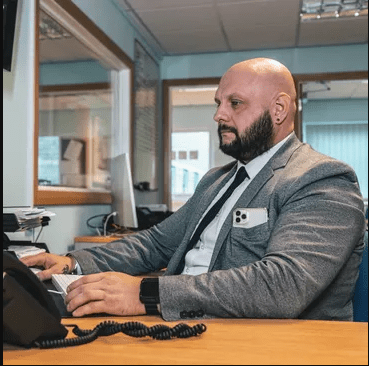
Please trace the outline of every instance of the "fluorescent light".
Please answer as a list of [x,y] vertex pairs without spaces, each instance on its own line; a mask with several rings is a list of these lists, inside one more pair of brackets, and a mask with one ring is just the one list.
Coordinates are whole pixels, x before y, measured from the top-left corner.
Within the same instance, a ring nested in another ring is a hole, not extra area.
[[303,0],[300,13],[301,21],[305,22],[308,21],[313,21],[317,19],[324,19],[346,17],[344,18],[351,17],[368,16],[368,0]]

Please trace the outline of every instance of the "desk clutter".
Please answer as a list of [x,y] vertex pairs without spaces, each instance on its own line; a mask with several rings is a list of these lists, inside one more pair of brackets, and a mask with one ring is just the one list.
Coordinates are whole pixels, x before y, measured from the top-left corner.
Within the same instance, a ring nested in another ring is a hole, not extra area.
[[15,207],[13,208],[3,208],[3,250],[11,251],[19,258],[24,256],[36,254],[49,251],[45,243],[37,243],[37,238],[34,243],[28,240],[12,240],[5,234],[8,233],[22,232],[28,230],[32,230],[39,227],[42,229],[49,224],[52,216],[55,216],[55,213],[48,211],[43,208],[19,208]]
[[50,220],[50,217],[55,216],[55,214],[42,208],[16,208],[10,212],[3,212],[3,232],[15,232],[27,230],[32,229],[37,227],[46,226]]
[[[90,217],[86,222],[87,226],[100,236],[112,235],[117,236],[130,234],[140,230],[145,230],[161,222],[171,215],[173,212],[168,210],[167,205],[163,204],[150,204],[146,205],[140,205],[136,206],[136,212],[138,224],[137,228],[122,226],[116,223],[114,217],[118,212],[114,212],[107,214],[101,214]],[[91,223],[92,219],[96,222]]]

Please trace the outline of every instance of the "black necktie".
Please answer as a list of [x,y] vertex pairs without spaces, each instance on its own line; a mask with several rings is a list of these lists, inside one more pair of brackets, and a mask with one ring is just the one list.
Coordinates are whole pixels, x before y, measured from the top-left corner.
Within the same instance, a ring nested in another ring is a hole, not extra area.
[[238,171],[234,180],[222,196],[211,208],[207,213],[198,226],[190,241],[189,242],[181,260],[177,268],[176,273],[180,274],[183,270],[185,262],[185,257],[188,251],[191,250],[198,241],[203,231],[214,218],[217,214],[223,205],[237,187],[243,182],[246,177],[249,178],[248,174],[243,166]]

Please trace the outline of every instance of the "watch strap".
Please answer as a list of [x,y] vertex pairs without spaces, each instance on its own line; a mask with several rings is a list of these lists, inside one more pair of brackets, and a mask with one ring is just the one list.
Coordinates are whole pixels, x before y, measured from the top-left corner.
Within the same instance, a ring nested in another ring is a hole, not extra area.
[[140,289],[140,300],[144,305],[146,310],[146,314],[151,315],[156,315],[160,314],[158,307],[159,302],[160,304],[159,291],[159,278],[143,278],[141,282]]
[[147,316],[148,315],[160,315],[160,313],[158,309],[158,305],[156,304],[144,304]]

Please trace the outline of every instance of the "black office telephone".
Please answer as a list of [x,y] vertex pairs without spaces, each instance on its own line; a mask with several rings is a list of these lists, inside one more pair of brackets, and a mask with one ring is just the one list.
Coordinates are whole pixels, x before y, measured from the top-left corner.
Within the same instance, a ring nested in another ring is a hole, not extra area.
[[30,346],[38,341],[54,339],[64,339],[69,331],[61,324],[61,316],[51,296],[48,292],[46,288],[33,272],[13,255],[3,250],[3,341],[24,346]]
[[192,327],[182,323],[171,328],[165,325],[156,325],[148,327],[141,323],[135,322],[118,323],[113,321],[107,321],[99,323],[93,330],[83,330],[73,324],[67,326],[73,326],[73,332],[78,337],[65,339],[68,332],[67,328],[61,324],[61,317],[54,301],[44,285],[33,272],[13,255],[3,250],[3,342],[29,347],[52,348],[73,346],[88,343],[100,336],[112,335],[120,332],[133,337],[142,337],[149,336],[158,340],[170,339],[175,337],[184,338],[195,336],[205,332],[206,328],[205,324],[198,324]]

